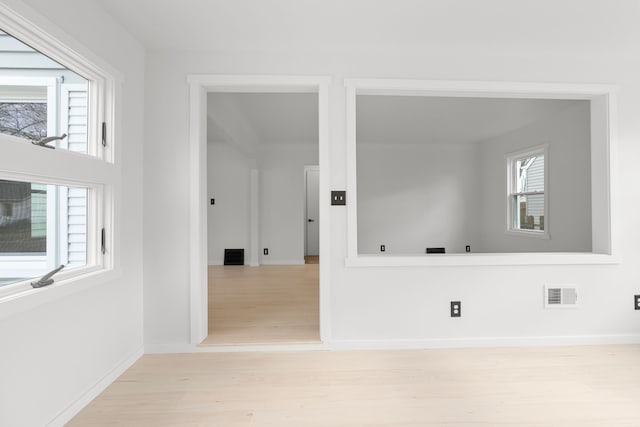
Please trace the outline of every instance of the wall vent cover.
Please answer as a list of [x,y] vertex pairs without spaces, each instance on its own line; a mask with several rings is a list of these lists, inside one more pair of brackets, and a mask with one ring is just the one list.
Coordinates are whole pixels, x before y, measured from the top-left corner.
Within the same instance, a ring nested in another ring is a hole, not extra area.
[[224,249],[224,265],[244,265],[244,249]]
[[569,308],[577,306],[577,287],[571,286],[545,285],[545,291],[544,295],[545,299],[545,308]]

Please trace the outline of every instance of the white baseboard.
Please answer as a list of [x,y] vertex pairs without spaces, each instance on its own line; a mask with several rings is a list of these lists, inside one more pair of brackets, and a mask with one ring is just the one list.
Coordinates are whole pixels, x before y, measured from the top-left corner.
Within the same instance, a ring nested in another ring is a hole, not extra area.
[[144,350],[142,347],[121,361],[93,386],[85,392],[69,406],[61,412],[48,423],[46,427],[62,427],[74,417],[87,405],[101,393],[138,360],[144,354]]
[[409,340],[332,340],[324,344],[328,350],[384,350],[466,348],[510,347],[559,346],[588,345],[640,344],[640,335],[579,335],[575,336],[548,336],[514,337],[467,338]]

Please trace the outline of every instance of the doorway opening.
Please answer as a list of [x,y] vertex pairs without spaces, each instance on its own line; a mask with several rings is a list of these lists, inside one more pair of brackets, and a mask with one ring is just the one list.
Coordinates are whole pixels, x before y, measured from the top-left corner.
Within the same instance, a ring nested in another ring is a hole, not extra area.
[[[307,76],[267,76],[253,75],[249,76],[227,75],[189,75],[188,79],[190,94],[190,131],[189,135],[190,155],[189,217],[190,266],[189,271],[190,293],[190,342],[194,347],[203,342],[209,331],[208,303],[209,299],[208,279],[207,210],[211,203],[207,195],[207,94],[212,92],[217,93],[234,92],[267,93],[316,93],[318,97],[318,162],[320,169],[320,198],[328,198],[330,193],[329,170],[329,88],[331,81],[330,77]],[[330,293],[330,264],[324,261],[319,267],[319,329],[321,342],[331,338]],[[330,207],[328,203],[320,203],[320,256],[327,261],[331,256],[330,240]]]
[[[209,91],[206,96],[206,191],[208,203],[206,211],[207,235],[207,303],[208,334],[201,345],[246,345],[320,343],[320,319],[319,264],[306,264],[311,235],[312,255],[318,261],[320,216],[319,207],[319,166],[311,168],[316,174],[308,175],[308,165],[319,165],[319,93],[299,93],[268,91],[250,92],[248,88],[240,91]],[[231,248],[244,252],[244,265],[225,265],[224,256]],[[312,219],[316,232],[310,235],[307,229],[308,219]],[[307,185],[315,186],[315,191],[309,193]],[[313,219],[308,216],[309,208],[313,211]]]
[[319,264],[319,172],[319,166],[305,166],[304,174],[305,198],[305,214],[304,218],[305,230],[305,264]]

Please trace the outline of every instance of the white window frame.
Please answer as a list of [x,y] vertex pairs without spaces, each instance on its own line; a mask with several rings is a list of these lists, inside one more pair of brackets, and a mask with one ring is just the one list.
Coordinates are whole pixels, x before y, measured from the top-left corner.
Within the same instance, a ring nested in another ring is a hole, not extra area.
[[[548,189],[549,183],[548,175],[549,167],[548,144],[544,144],[508,154],[505,158],[507,177],[507,185],[506,192],[507,196],[506,205],[506,233],[511,235],[550,239],[549,225],[550,226]],[[516,164],[517,160],[541,154],[544,156],[544,189],[542,194],[544,195],[544,230],[532,230],[517,228],[515,226],[516,219],[514,216],[515,209],[514,200],[515,195],[526,194],[517,192],[517,186],[516,182],[517,178]]]
[[[4,4],[0,4],[0,29],[36,50],[89,80],[88,95],[88,154],[76,153],[61,149],[51,150],[26,143],[24,139],[7,135],[0,135],[0,179],[90,188],[87,199],[87,265],[58,273],[55,277],[55,284],[45,288],[33,289],[30,284],[32,279],[0,287],[0,305],[3,305],[2,316],[11,314],[12,310],[22,311],[55,298],[82,290],[89,286],[107,282],[119,275],[118,260],[117,218],[115,214],[121,186],[121,169],[114,148],[118,139],[115,126],[116,90],[122,80],[121,75],[54,26],[40,19],[39,23],[55,32],[55,37]],[[102,145],[103,123],[106,123],[106,146]],[[105,231],[104,254],[101,246],[103,227]]]

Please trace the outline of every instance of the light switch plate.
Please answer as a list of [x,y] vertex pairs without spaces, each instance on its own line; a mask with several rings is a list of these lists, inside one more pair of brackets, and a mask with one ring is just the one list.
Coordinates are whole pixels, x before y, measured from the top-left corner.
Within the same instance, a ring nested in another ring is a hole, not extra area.
[[331,205],[346,205],[346,191],[331,191]]

